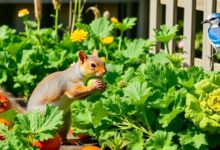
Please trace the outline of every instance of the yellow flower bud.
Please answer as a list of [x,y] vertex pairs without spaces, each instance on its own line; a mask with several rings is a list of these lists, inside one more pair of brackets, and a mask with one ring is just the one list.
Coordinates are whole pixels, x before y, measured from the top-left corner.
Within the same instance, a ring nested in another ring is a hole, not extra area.
[[111,21],[112,23],[119,24],[119,22],[117,18],[115,17],[111,17]]
[[22,9],[18,11],[18,17],[22,17],[28,15],[29,13],[28,9],[24,8],[26,9]]
[[108,45],[106,44],[111,44],[113,42],[114,38],[113,36],[107,36],[109,37],[102,38],[101,41],[102,43]]

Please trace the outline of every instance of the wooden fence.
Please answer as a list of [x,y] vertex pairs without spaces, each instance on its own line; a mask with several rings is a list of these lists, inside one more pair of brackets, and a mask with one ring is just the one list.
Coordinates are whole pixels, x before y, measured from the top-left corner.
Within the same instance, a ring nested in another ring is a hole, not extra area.
[[[150,4],[149,5],[150,12],[148,13],[150,14],[149,19],[149,37],[153,37],[154,33],[152,29],[157,28],[161,25],[161,22],[162,18],[160,17],[162,12],[162,5],[165,5],[165,24],[172,26],[176,24],[177,18],[177,7],[185,8],[184,9],[184,16],[183,20],[184,22],[183,29],[183,33],[186,38],[184,41],[184,47],[183,49],[184,53],[184,57],[188,66],[201,66],[206,70],[215,70],[220,71],[220,64],[218,63],[213,63],[213,62],[212,58],[206,57],[211,55],[212,53],[212,48],[210,42],[208,41],[207,32],[209,25],[204,23],[203,28],[203,38],[202,57],[201,59],[197,58],[195,58],[195,35],[196,29],[195,31],[196,25],[196,10],[203,11],[203,17],[204,19],[210,14],[214,12],[220,12],[220,0],[149,0]],[[169,45],[170,49],[174,50],[175,48],[174,41]],[[159,51],[159,46],[157,46],[154,50],[155,53]]]

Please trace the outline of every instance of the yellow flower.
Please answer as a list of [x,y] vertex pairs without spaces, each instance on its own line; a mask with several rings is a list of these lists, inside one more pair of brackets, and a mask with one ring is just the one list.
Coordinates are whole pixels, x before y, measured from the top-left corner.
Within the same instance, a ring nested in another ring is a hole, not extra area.
[[70,38],[72,42],[76,42],[76,41],[80,42],[84,41],[87,37],[88,36],[88,32],[81,29],[76,29],[78,30],[73,31],[70,36]]
[[108,36],[106,37],[101,39],[101,42],[104,44],[111,44],[113,42],[114,38],[113,36]]
[[22,9],[18,11],[18,17],[22,17],[28,15],[29,13],[28,9],[24,8],[26,9]]
[[111,21],[112,23],[119,24],[119,22],[117,18],[115,17],[111,17]]
[[104,63],[106,60],[106,58],[104,57],[100,57],[100,58]]

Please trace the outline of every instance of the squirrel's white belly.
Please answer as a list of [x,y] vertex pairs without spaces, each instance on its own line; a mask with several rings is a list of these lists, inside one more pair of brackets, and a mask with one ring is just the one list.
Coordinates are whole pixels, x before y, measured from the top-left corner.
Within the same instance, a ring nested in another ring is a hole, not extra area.
[[70,107],[72,102],[73,102],[74,99],[71,99],[69,98],[65,95],[63,95],[63,97],[62,95],[60,99],[56,101],[51,103],[51,105],[58,106],[60,110],[63,110],[64,112],[64,114],[68,111]]

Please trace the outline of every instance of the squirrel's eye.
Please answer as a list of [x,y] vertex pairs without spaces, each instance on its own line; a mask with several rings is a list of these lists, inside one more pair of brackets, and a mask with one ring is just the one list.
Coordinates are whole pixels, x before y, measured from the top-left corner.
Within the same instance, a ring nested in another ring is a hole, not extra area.
[[95,68],[96,66],[96,64],[94,63],[92,63],[90,64],[92,68]]

